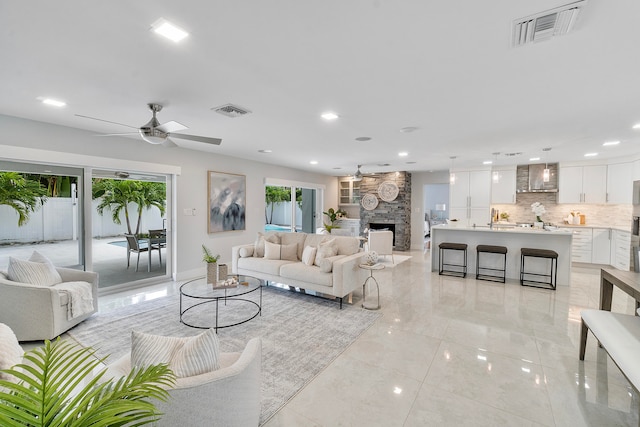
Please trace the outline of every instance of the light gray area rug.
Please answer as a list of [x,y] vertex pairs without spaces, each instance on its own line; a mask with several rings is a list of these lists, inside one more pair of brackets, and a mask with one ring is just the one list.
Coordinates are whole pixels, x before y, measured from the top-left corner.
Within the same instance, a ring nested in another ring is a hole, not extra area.
[[393,259],[394,262],[392,262],[392,257],[389,255],[383,256],[385,255],[380,255],[377,262],[385,266],[385,268],[394,268],[398,265],[412,258],[411,256],[401,255],[394,254]]
[[[222,352],[241,351],[251,337],[261,337],[263,342],[262,355],[262,402],[261,425],[270,418],[305,385],[324,369],[379,317],[380,313],[363,310],[360,306],[344,304],[341,311],[338,302],[271,287],[264,287],[262,299],[262,315],[246,323],[218,331]],[[179,296],[175,295],[130,306],[105,314],[96,314],[71,330],[67,333],[82,345],[94,347],[101,358],[110,354],[109,361],[113,361],[130,350],[130,336],[132,330],[168,336],[193,336],[204,331],[188,327],[179,322]],[[230,323],[250,316],[257,308],[254,304],[231,301],[221,312],[221,319]],[[206,304],[184,317],[186,322],[199,325],[213,325],[215,320]],[[259,292],[251,294],[250,300],[258,301]]]

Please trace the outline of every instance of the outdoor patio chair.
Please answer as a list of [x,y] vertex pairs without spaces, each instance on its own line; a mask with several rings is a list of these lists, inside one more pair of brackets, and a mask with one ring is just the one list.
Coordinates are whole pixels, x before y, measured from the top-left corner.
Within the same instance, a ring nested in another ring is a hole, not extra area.
[[151,247],[151,250],[158,250],[159,254],[160,265],[162,265],[161,253],[161,249],[166,248],[166,229],[152,229],[148,230],[149,236],[149,243]]
[[[139,265],[140,253],[148,253],[151,249],[151,251],[156,250],[160,253],[160,247],[154,247],[149,245],[149,240],[145,240],[141,242],[135,235],[131,234],[125,234],[127,242],[127,269],[130,265],[130,256],[132,252],[137,254],[136,272],[138,271]],[[148,267],[148,271],[150,271],[151,263],[150,252],[149,254]]]

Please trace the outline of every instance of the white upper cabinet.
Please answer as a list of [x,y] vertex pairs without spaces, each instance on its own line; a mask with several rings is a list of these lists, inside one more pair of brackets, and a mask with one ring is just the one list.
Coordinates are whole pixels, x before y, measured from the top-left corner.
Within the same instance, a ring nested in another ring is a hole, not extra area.
[[453,171],[455,178],[450,184],[450,204],[449,215],[450,219],[457,219],[463,222],[464,225],[482,224],[486,224],[490,222],[491,184],[491,173],[488,169],[479,171]]
[[515,204],[516,200],[517,176],[516,169],[511,169],[509,170],[493,170],[491,174],[491,204]]
[[594,166],[561,166],[559,170],[559,186],[558,203],[590,203],[594,204],[601,203],[605,203],[607,198],[607,165],[596,165]]
[[608,164],[607,175],[607,203],[612,204],[632,204],[633,178],[633,163]]

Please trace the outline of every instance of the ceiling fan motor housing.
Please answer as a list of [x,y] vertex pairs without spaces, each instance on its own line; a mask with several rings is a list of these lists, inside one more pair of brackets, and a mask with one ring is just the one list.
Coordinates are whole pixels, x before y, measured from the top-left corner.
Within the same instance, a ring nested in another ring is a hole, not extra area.
[[168,134],[154,127],[149,127],[145,126],[140,128],[139,132],[143,140],[149,143],[154,144],[161,144],[165,142],[168,136]]

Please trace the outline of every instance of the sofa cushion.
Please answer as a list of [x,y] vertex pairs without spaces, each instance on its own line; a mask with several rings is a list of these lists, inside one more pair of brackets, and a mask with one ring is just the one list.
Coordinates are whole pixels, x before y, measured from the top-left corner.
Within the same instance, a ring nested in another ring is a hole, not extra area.
[[360,248],[360,242],[357,238],[348,236],[335,236],[337,251],[337,255],[351,255],[359,252]]
[[282,265],[293,263],[297,263],[293,261],[283,260],[271,260],[263,258],[249,257],[247,258],[242,258],[238,259],[238,268],[243,270],[250,271],[258,272],[276,276],[280,274],[280,270]]
[[301,260],[304,264],[309,265],[314,265],[315,258],[317,250],[317,248],[315,247],[310,246],[306,246],[303,251],[302,258]]
[[335,255],[337,256],[327,257],[323,259],[322,260],[319,267],[322,272],[328,273],[332,272],[333,268],[333,263],[338,260],[345,257],[347,255]]
[[304,248],[307,235],[306,233],[301,233],[295,232],[297,233],[280,233],[280,243],[284,245],[297,244],[297,259],[300,260],[302,259],[302,253]]
[[203,333],[193,337],[171,337],[155,335],[132,331],[131,364],[136,367],[145,367],[166,362],[178,378],[190,377],[219,369],[219,342],[215,329],[211,328]]
[[[24,352],[11,328],[7,324],[0,323],[0,370],[8,369],[22,362],[22,357]],[[0,379],[11,381],[18,381],[15,377],[6,373],[0,372]]]
[[253,257],[264,257],[265,240],[269,242],[279,244],[280,240],[276,233],[271,233],[266,235],[258,231],[256,240],[254,244],[254,250]]
[[318,246],[314,263],[316,266],[320,266],[322,259],[333,256],[337,255],[337,249],[336,245],[335,238],[333,238],[319,244]]
[[50,286],[62,282],[62,278],[53,265],[53,264],[45,262],[33,262],[10,257],[9,262],[8,272],[7,276],[9,280],[24,283],[42,286]]
[[297,244],[292,244],[284,245],[276,244],[266,241],[265,244],[265,254],[264,258],[271,260],[281,260],[298,261],[297,252]]
[[321,272],[319,267],[315,266],[309,266],[301,262],[300,262],[283,265],[280,270],[280,276],[284,278],[288,278],[306,282],[310,282],[316,284],[329,287],[333,287],[333,277],[332,273],[325,273]]
[[316,234],[307,234],[304,243],[305,246],[317,247],[321,242],[326,241],[331,239],[332,238],[328,235]]

